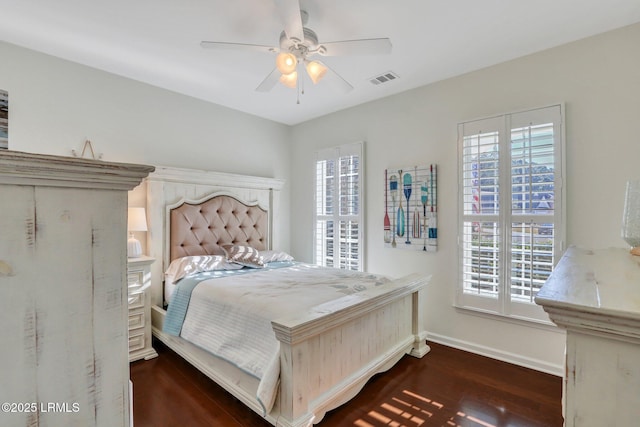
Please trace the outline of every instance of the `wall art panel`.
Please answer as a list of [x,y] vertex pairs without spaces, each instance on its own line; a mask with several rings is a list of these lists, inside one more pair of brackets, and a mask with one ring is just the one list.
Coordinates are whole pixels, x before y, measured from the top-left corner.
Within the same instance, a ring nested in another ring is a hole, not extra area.
[[437,165],[432,164],[428,166],[416,166],[386,169],[384,173],[384,200],[385,200],[383,225],[384,229],[384,246],[393,249],[416,250],[427,252],[437,251]]

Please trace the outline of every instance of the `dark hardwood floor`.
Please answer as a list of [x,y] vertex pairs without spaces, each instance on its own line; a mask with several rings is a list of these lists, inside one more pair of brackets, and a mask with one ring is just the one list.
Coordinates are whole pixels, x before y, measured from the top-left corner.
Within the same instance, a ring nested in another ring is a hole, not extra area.
[[[373,426],[461,426],[498,427],[562,426],[561,407],[561,378],[436,344],[430,343],[432,351],[421,359],[406,356],[390,370],[373,378],[354,399],[326,415],[318,427],[340,426],[368,427]],[[160,357],[147,361],[139,361],[131,364],[131,376],[134,386],[134,427],[190,426],[242,426],[261,427],[270,425],[159,342],[153,342]]]

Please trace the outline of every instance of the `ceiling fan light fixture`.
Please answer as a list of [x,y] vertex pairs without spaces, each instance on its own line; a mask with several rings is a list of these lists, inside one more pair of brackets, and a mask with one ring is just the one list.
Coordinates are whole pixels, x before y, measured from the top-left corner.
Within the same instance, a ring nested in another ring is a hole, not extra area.
[[327,72],[327,68],[324,64],[319,61],[309,61],[306,65],[306,69],[309,76],[313,82],[315,84],[319,82]]
[[296,56],[291,53],[283,52],[279,53],[276,59],[276,66],[280,72],[284,75],[288,75],[295,72],[297,64],[297,60]]
[[275,46],[215,41],[201,41],[202,48],[238,49],[272,53],[277,53],[275,67],[255,89],[259,92],[269,92],[279,81],[285,86],[298,89],[298,96],[304,94],[305,80],[302,69],[303,64],[306,69],[306,73],[315,85],[322,80],[326,74],[330,75],[326,78],[333,81],[345,92],[353,90],[353,86],[332,69],[316,59],[310,62],[309,58],[315,55],[334,56],[387,54],[391,53],[392,46],[389,38],[376,38],[334,41],[327,43],[320,43],[317,34],[311,29],[307,27],[308,13],[300,8],[300,0],[276,0],[275,5],[285,24],[284,29],[280,32],[279,45]]
[[295,70],[294,72],[287,74],[282,74],[279,79],[280,82],[287,87],[292,88],[296,88],[297,80],[297,73]]

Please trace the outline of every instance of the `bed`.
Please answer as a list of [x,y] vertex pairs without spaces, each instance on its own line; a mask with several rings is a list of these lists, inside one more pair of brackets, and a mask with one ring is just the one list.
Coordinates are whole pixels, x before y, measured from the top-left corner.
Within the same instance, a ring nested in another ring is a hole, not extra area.
[[[149,229],[147,246],[151,255],[162,262],[155,262],[152,274],[152,327],[154,336],[240,400],[248,407],[276,426],[306,426],[320,422],[326,412],[339,406],[355,396],[372,376],[389,369],[406,354],[421,358],[429,351],[424,326],[424,289],[430,277],[414,274],[400,278],[369,286],[358,287],[358,292],[349,292],[305,306],[297,311],[284,311],[281,316],[272,316],[269,323],[277,342],[277,353],[270,360],[277,373],[258,377],[225,358],[214,356],[200,346],[167,331],[165,325],[174,300],[166,311],[164,303],[163,273],[173,261],[184,257],[213,256],[224,254],[223,245],[254,248],[260,253],[277,253],[280,221],[275,221],[283,184],[280,180],[160,167],[146,180],[146,192]],[[275,386],[272,401],[265,404],[264,392]],[[287,266],[284,261],[277,273],[282,275]],[[264,275],[271,274],[262,270],[255,274]],[[202,284],[195,289],[205,289]]]

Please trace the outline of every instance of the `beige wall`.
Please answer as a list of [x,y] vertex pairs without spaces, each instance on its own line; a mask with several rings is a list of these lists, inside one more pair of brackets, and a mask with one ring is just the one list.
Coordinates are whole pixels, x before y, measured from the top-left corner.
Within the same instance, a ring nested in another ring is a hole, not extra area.
[[[82,150],[84,139],[91,139],[96,152],[103,153],[103,160],[170,166],[279,178],[289,182],[289,127],[253,116],[91,68],[0,42],[0,88],[9,92],[9,148],[13,150],[71,156],[71,149]],[[284,231],[281,241],[285,243],[283,250],[289,250],[289,191],[286,185],[281,196],[282,205],[279,228]],[[135,196],[132,203],[139,205],[140,198]]]
[[[434,274],[429,294],[427,327],[434,339],[549,371],[561,372],[565,339],[562,333],[468,314],[452,307],[457,276],[457,124],[466,120],[563,102],[566,106],[566,141],[567,243],[592,247],[625,246],[619,235],[625,180],[640,178],[640,135],[636,130],[640,116],[640,25],[635,25],[518,59],[326,116],[294,127],[292,141],[291,191],[298,196],[292,202],[292,251],[301,259],[312,260],[312,214],[313,154],[316,149],[359,140],[366,140],[366,253],[368,270],[395,276],[415,271]],[[385,250],[382,244],[383,172],[385,168],[414,164],[438,163],[439,176],[439,251],[434,254]]]

